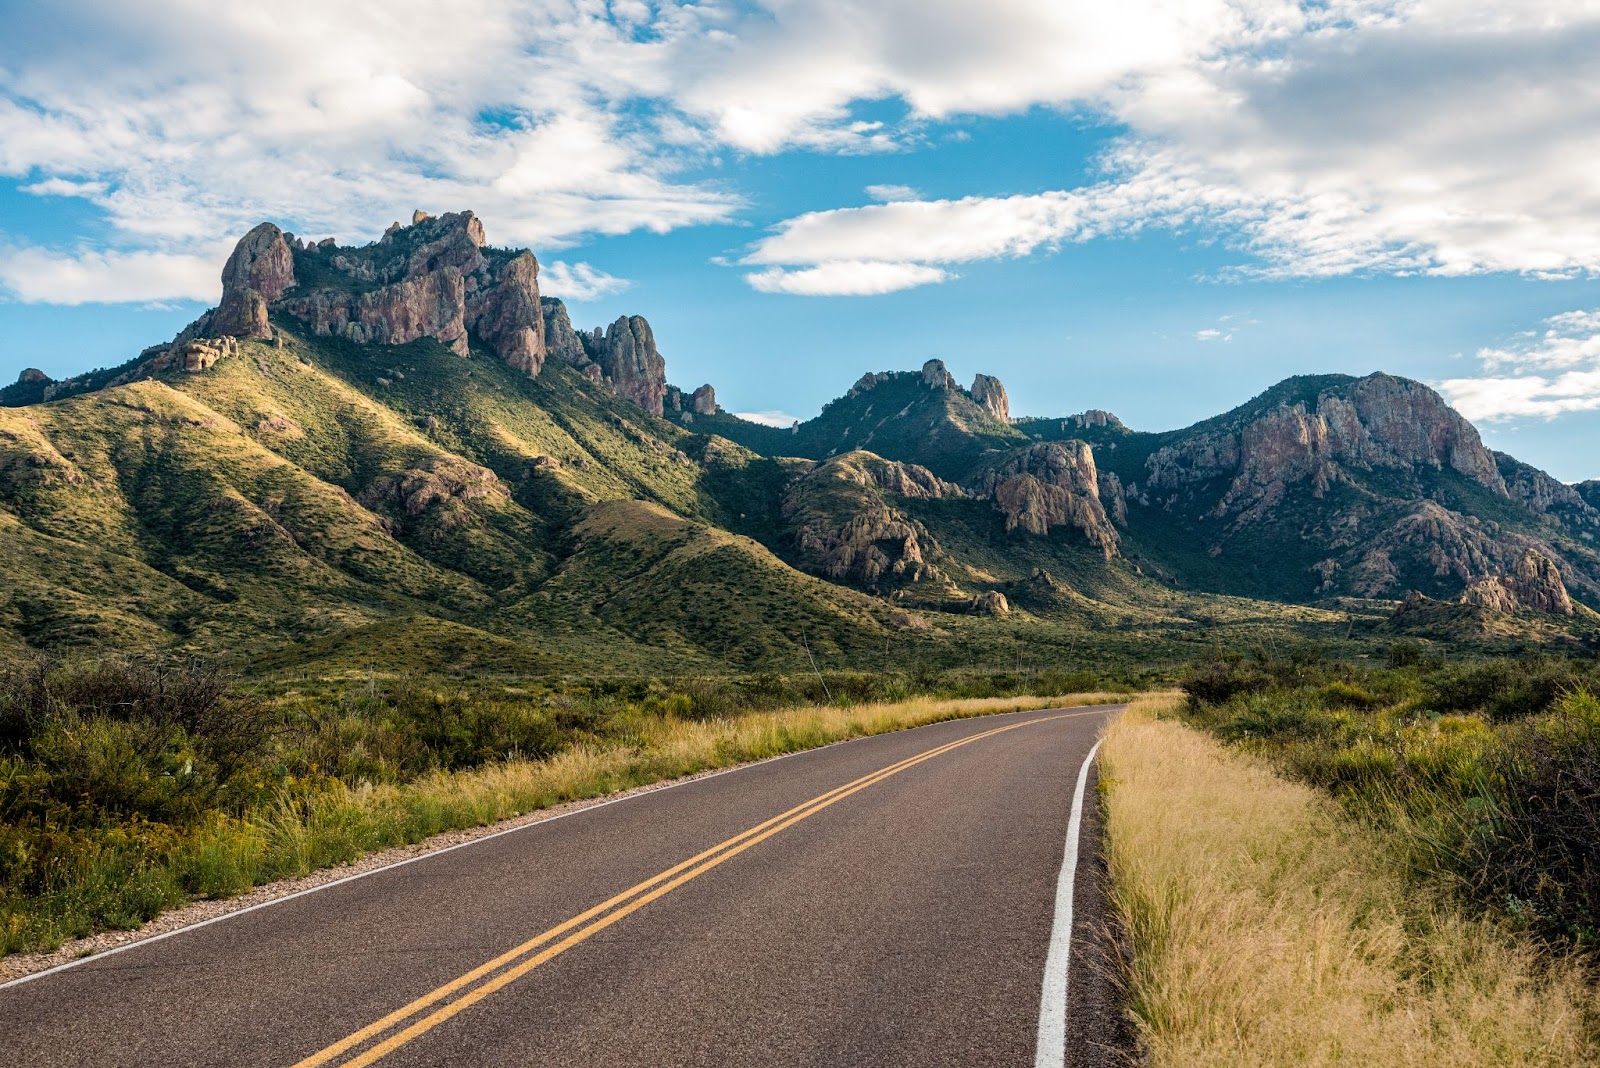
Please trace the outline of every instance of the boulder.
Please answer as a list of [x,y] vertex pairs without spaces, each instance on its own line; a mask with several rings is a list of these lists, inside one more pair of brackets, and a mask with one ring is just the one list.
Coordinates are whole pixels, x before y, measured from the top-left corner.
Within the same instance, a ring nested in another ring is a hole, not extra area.
[[978,614],[997,616],[1004,616],[1009,615],[1011,610],[1008,602],[1004,594],[993,590],[980,593],[974,597],[970,605],[971,610]]
[[704,384],[693,392],[690,402],[691,411],[699,415],[712,415],[716,413],[717,407],[714,388],[709,384]]

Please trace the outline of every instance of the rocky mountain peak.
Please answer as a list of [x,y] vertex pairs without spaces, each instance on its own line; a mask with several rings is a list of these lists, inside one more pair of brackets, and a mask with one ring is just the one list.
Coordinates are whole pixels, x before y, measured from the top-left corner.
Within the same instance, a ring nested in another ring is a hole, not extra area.
[[21,372],[17,381],[22,384],[47,383],[51,381],[48,375],[36,368],[26,368]]
[[691,397],[690,406],[693,413],[699,415],[714,415],[717,410],[717,404],[714,387],[709,383],[696,388]]
[[1123,429],[1124,425],[1118,417],[1109,411],[1097,409],[1090,409],[1084,412],[1067,417],[1064,423],[1069,423],[1077,429],[1100,428]]
[[239,241],[226,263],[222,273],[222,298],[208,326],[213,334],[247,338],[270,338],[269,306],[295,285],[294,254],[283,232],[274,224],[262,223],[251,230]]
[[1003,423],[1009,423],[1009,401],[1005,388],[998,378],[979,373],[975,377],[970,391],[974,400]]
[[1147,489],[1166,492],[1223,477],[1232,481],[1214,511],[1246,521],[1261,518],[1282,500],[1291,487],[1308,483],[1317,497],[1347,472],[1386,469],[1409,473],[1450,470],[1467,477],[1502,497],[1510,495],[1494,459],[1475,429],[1432,390],[1419,383],[1381,373],[1321,389],[1310,397],[1284,397],[1303,380],[1290,380],[1274,390],[1285,398],[1272,405],[1272,392],[1246,408],[1206,424],[1152,454],[1146,464],[1149,474]]
[[283,312],[305,322],[315,334],[340,336],[357,343],[395,345],[430,336],[465,357],[472,332],[510,366],[536,376],[546,359],[545,319],[538,291],[538,263],[530,252],[485,252],[486,238],[481,221],[470,211],[433,216],[417,211],[410,226],[394,224],[377,243],[344,249],[328,241],[306,244],[269,223],[260,224],[240,240],[223,271],[223,297],[217,308],[178,336],[175,347],[202,336],[253,338],[272,337],[270,315]]
[[930,389],[953,389],[957,387],[954,379],[947,369],[943,361],[938,359],[930,359],[923,366],[921,373],[922,382]]
[[659,354],[649,322],[640,316],[620,316],[605,332],[596,362],[616,392],[651,413],[660,416],[664,410],[663,404],[667,389],[664,358]]

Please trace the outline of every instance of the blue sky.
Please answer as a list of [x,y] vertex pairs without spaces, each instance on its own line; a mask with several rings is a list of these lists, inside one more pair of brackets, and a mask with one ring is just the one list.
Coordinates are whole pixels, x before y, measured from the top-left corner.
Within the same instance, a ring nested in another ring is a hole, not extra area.
[[1218,0],[1069,3],[1058,0],[814,0],[757,4],[470,0],[441,36],[421,0],[338,5],[288,0],[272,21],[180,3],[134,17],[107,3],[75,1],[7,11],[21,31],[0,42],[0,376],[34,365],[55,376],[120,362],[174,333],[215,299],[221,263],[236,236],[263,218],[307,236],[367,241],[412,210],[477,210],[494,243],[531,246],[581,326],[636,312],[650,318],[676,384],[713,383],[728,409],[809,416],[866,370],[909,368],[937,355],[964,381],[981,370],[1005,381],[1017,415],[1109,408],[1140,429],[1169,429],[1218,413],[1291,373],[1390,371],[1435,384],[1499,447],[1569,480],[1600,476],[1600,173],[1600,16],[1582,0],[1530,0],[1511,9],[1482,0]]

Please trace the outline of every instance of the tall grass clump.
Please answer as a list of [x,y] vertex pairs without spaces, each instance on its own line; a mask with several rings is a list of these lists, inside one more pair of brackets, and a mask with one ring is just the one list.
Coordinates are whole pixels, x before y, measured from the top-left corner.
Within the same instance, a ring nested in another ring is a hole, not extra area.
[[1576,1066],[1600,1063],[1600,999],[1571,958],[1548,958],[1504,922],[1474,914],[1455,899],[1414,884],[1407,869],[1411,847],[1399,833],[1355,821],[1326,793],[1276,774],[1268,764],[1174,720],[1180,700],[1137,705],[1110,727],[1101,762],[1113,902],[1131,941],[1127,1004],[1153,1068],[1225,1068],[1367,1065],[1466,1068],[1481,1066]]

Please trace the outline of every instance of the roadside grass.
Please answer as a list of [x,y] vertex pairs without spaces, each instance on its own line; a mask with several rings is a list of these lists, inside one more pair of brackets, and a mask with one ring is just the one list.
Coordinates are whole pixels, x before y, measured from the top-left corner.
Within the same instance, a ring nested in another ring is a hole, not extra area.
[[1073,695],[954,699],[924,697],[894,702],[802,707],[696,720],[636,706],[613,717],[604,734],[538,759],[505,759],[469,768],[431,771],[403,783],[346,782],[339,778],[291,779],[239,816],[217,811],[182,827],[147,823],[15,841],[13,849],[49,850],[54,858],[27,857],[36,877],[25,894],[14,885],[0,887],[0,955],[55,949],[63,940],[110,928],[133,929],[167,909],[204,897],[227,898],[262,884],[346,863],[385,848],[416,843],[436,834],[490,824],[564,802],[595,798],[631,788],[859,737],[944,721],[1013,711],[1115,702],[1127,694],[1081,693]]
[[1576,1066],[1600,1063],[1600,999],[1575,958],[1542,954],[1535,940],[1497,919],[1471,917],[1456,900],[1407,878],[1408,845],[1401,830],[1375,828],[1352,819],[1326,794],[1276,775],[1266,763],[1169,718],[1182,706],[1182,697],[1140,698],[1108,731],[1102,757],[1102,785],[1107,801],[1107,850],[1114,903],[1131,942],[1128,1007],[1154,1067],[1361,1065],[1414,1066]]

